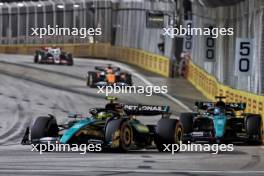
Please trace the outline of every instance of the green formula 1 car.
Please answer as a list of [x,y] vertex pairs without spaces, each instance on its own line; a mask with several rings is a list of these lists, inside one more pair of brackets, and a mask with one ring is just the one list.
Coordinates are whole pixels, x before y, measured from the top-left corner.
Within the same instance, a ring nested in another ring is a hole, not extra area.
[[[48,116],[38,117],[30,130],[29,127],[22,142],[24,144],[32,144],[54,142],[62,144],[100,144],[103,149],[111,149],[121,151],[127,151],[135,149],[150,148],[156,148],[160,151],[164,151],[164,144],[179,144],[182,139],[183,131],[183,127],[179,120],[170,118],[169,108],[168,106],[146,105],[131,105],[114,102],[117,98],[107,98],[111,101],[103,108],[96,108],[90,109],[90,115],[87,117],[81,116],[77,114],[72,114],[69,116],[72,120],[65,124],[58,125],[55,117],[51,115]],[[134,117],[139,116],[148,116],[161,115],[161,118],[156,125],[152,125],[144,124]]]

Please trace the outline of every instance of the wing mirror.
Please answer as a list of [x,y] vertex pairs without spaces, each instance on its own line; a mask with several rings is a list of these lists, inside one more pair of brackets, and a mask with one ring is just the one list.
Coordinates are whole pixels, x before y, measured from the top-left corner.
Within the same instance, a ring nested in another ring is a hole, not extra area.
[[91,108],[90,110],[89,108],[89,112],[92,116],[96,116],[97,112],[98,113],[97,109],[93,108]]

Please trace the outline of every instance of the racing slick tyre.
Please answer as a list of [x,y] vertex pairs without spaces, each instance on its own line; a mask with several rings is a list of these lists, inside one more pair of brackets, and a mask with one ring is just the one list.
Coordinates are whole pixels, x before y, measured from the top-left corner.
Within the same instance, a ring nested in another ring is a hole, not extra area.
[[72,54],[68,54],[66,58],[67,58],[67,64],[68,66],[72,66],[74,63],[73,59]]
[[183,127],[180,121],[176,119],[160,119],[158,122],[157,126],[156,135],[154,139],[154,141],[158,150],[161,152],[164,152],[165,146],[164,148],[164,144],[177,144],[179,148],[182,140],[183,132]]
[[31,142],[33,140],[39,139],[45,137],[58,137],[58,126],[55,118],[51,117],[41,116],[42,117],[38,117],[34,123],[31,129]]
[[34,63],[37,63],[38,61],[38,57],[37,53],[34,57]]
[[111,148],[118,152],[126,152],[130,150],[133,140],[133,132],[132,128],[129,124],[127,120],[121,119],[113,119],[115,120],[111,120],[107,123],[105,131],[105,140],[112,143]]
[[127,121],[123,122],[120,128],[120,143],[119,150],[122,152],[127,152],[129,150],[133,140],[133,132],[131,127]]
[[96,86],[95,85],[96,79],[97,77],[95,72],[88,72],[87,81],[86,80],[86,85],[92,87],[90,88],[95,88]]
[[248,137],[248,144],[253,145],[261,145],[262,143],[262,127],[261,116],[256,114],[248,115],[246,118],[246,130]]
[[34,59],[35,64],[36,63],[40,63],[38,64],[42,63],[43,58],[41,57],[44,57],[40,54],[36,54],[35,58]]
[[125,82],[130,86],[132,86],[132,75],[130,74],[126,74],[126,81]]
[[[194,113],[181,113],[180,116],[180,122],[182,123],[183,127],[184,134],[191,134],[189,133],[193,132],[193,127]],[[188,141],[188,139],[183,139],[183,143],[187,143]]]
[[180,122],[182,123],[184,131],[184,133],[191,133],[193,130],[193,125],[194,113],[181,113],[180,116]]

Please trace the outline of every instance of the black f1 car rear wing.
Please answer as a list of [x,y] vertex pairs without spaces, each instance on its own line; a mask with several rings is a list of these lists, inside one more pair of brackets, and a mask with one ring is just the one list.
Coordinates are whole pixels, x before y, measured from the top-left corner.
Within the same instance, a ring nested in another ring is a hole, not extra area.
[[[95,66],[95,70],[100,71],[106,71],[104,70],[108,67],[99,66]],[[115,72],[122,70],[118,67],[111,67],[111,69]]]
[[204,110],[206,110],[211,107],[214,107],[215,103],[211,102],[195,102],[195,106],[199,109]]
[[[246,103],[239,103],[227,102],[229,103],[225,103],[225,107],[223,107],[227,110],[242,111],[246,109]],[[209,108],[218,106],[217,105],[217,103],[211,102],[195,102],[195,106],[197,106],[197,108],[203,110],[207,110]]]
[[151,105],[137,105],[127,104],[125,105],[124,106],[124,110],[127,114],[128,115],[142,115],[146,116],[167,114],[170,112],[170,107],[168,106]]

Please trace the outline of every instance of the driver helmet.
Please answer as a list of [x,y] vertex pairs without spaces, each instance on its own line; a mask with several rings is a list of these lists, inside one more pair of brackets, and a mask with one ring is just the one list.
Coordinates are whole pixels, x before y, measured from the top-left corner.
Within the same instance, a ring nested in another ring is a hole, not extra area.
[[108,68],[106,70],[107,75],[108,74],[113,74],[113,70]]
[[105,109],[111,110],[116,112],[120,115],[124,115],[125,113],[124,109],[124,105],[120,103],[108,103],[105,107]]
[[100,75],[101,76],[105,76],[105,72],[101,72]]
[[105,120],[111,117],[112,117],[112,113],[107,112],[103,111],[98,113],[97,113],[95,117],[97,118],[95,119],[104,120]]
[[109,110],[113,110],[115,111],[118,110],[116,111],[123,110],[124,106],[124,105],[120,103],[115,103],[111,102],[107,104],[106,104],[105,108]]
[[108,74],[112,74],[113,72],[113,68],[111,64],[109,64],[105,69],[106,73]]
[[214,115],[218,115],[223,113],[223,109],[222,109],[218,107],[214,109]]

